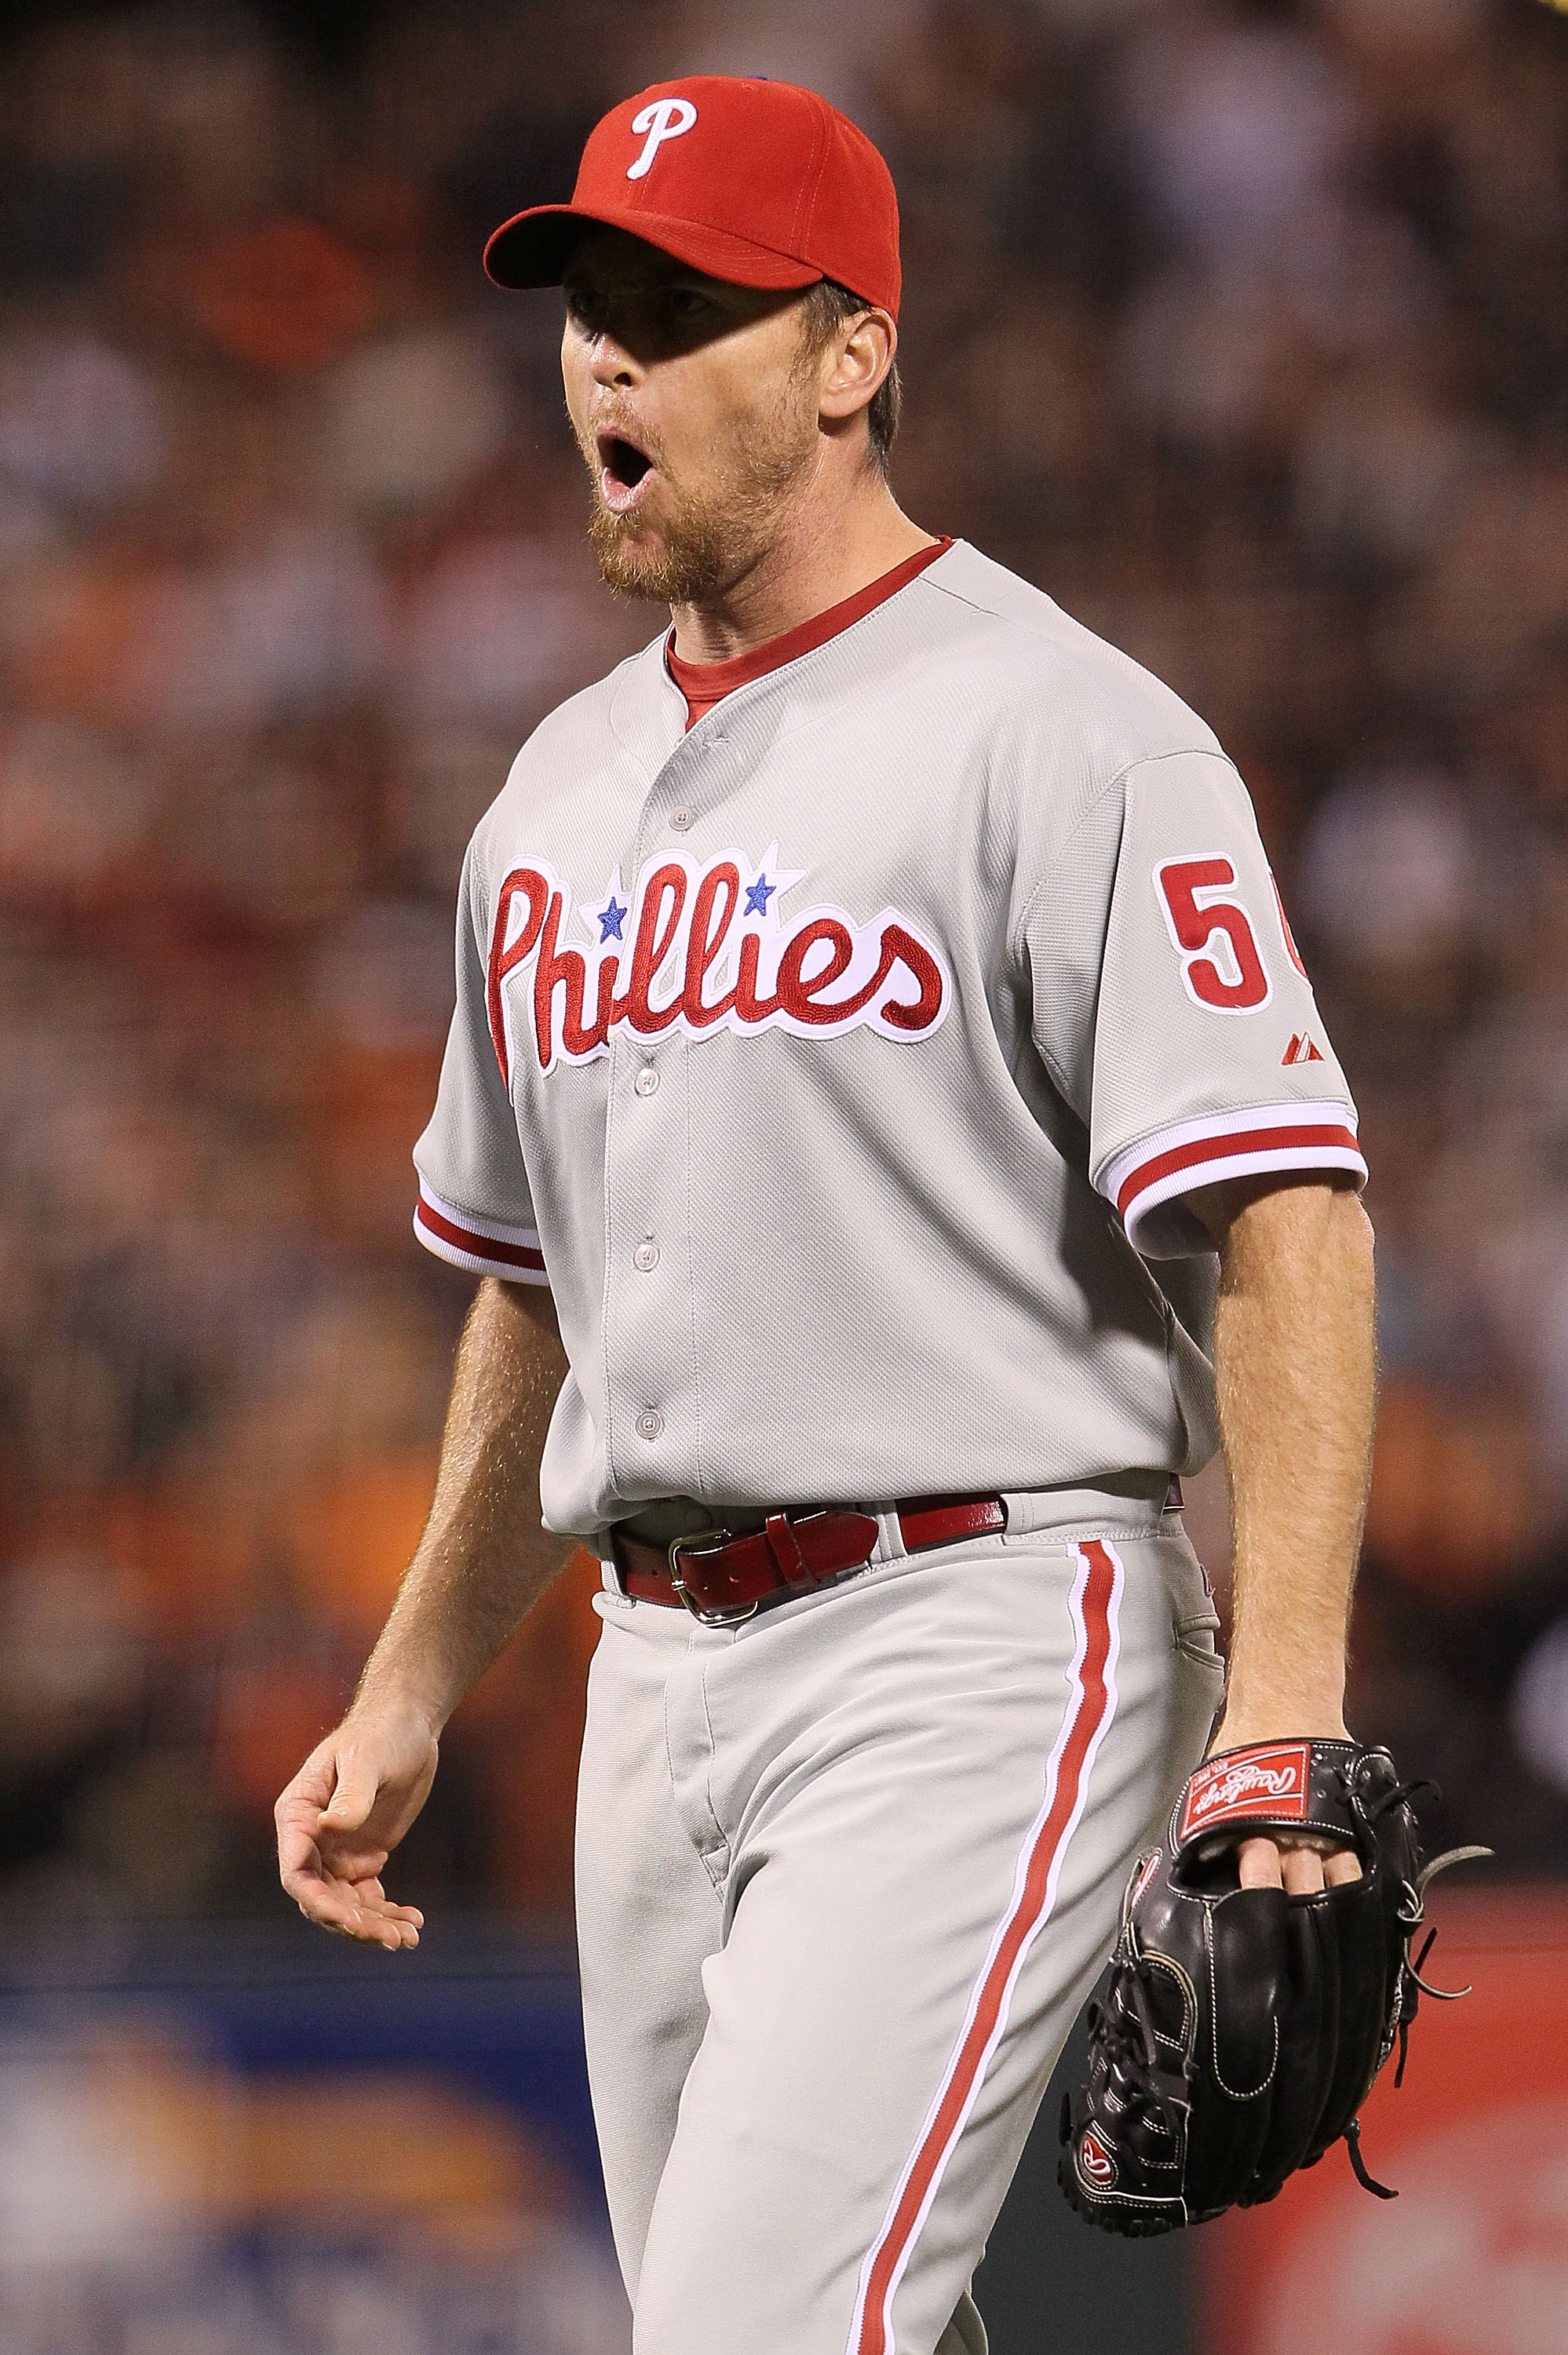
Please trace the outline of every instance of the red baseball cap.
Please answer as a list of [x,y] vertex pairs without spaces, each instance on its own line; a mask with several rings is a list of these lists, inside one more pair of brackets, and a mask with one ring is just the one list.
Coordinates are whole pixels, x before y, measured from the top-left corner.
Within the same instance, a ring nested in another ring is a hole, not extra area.
[[888,167],[869,137],[817,93],[779,80],[699,75],[647,88],[606,114],[588,138],[571,203],[533,207],[503,223],[486,243],[483,266],[498,284],[516,289],[557,284],[580,223],[598,222],[629,231],[712,277],[762,288],[803,287],[827,276],[896,316],[901,287],[896,198]]

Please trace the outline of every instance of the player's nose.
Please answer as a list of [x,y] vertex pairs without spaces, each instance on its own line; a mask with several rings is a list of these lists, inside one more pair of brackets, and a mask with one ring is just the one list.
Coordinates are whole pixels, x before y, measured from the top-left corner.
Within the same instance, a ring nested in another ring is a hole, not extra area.
[[595,382],[605,388],[629,386],[641,380],[642,370],[628,345],[616,331],[616,323],[610,319],[600,325],[593,340],[590,354],[590,371]]
[[605,338],[601,338],[594,355],[591,370],[595,381],[604,387],[626,388],[637,381],[638,372],[629,355]]

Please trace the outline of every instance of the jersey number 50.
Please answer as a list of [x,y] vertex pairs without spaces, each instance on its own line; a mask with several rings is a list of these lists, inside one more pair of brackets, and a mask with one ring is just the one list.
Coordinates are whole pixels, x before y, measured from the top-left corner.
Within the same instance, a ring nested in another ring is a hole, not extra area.
[[1184,985],[1192,1000],[1204,1007],[1240,1012],[1255,1010],[1269,1003],[1273,988],[1246,910],[1230,894],[1237,880],[1234,863],[1223,853],[1164,861],[1154,869],[1154,881],[1171,936],[1180,956]]

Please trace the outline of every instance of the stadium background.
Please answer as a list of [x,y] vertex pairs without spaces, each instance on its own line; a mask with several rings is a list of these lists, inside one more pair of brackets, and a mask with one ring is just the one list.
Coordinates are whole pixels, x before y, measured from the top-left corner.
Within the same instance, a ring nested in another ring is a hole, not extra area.
[[[866,123],[893,164],[906,223],[905,422],[894,482],[921,524],[969,537],[1165,676],[1210,718],[1242,767],[1362,1114],[1379,1241],[1384,1388],[1349,1717],[1445,1787],[1438,1836],[1492,1844],[1493,1882],[1439,1909],[1483,1982],[1471,2008],[1422,2021],[1414,2095],[1377,2113],[1411,2170],[1399,2211],[1344,2209],[1334,2159],[1247,2232],[1113,2251],[1065,2219],[1043,2125],[982,2283],[999,2355],[1040,2343],[1406,2355],[1542,2355],[1568,2346],[1567,2061],[1533,2063],[1527,2103],[1504,2056],[1561,2038],[1568,1786],[1568,17],[1531,0],[896,0],[233,7],[0,7],[0,2348],[5,2354],[467,2349],[607,2355],[626,2335],[597,2211],[568,1969],[570,1804],[591,1582],[570,1575],[452,1724],[435,1795],[395,1874],[433,1924],[414,1961],[350,1954],[287,1920],[270,1851],[272,1796],[342,1704],[423,1514],[466,1282],[412,1242],[409,1148],[431,1099],[450,996],[451,898],[464,839],[534,720],[653,631],[595,584],[556,374],[555,298],[501,296],[478,271],[482,235],[522,201],[567,193],[584,131],[616,97],[681,70],[765,71],[813,83]],[[1223,1582],[1224,1497],[1207,1481],[1192,1518]],[[1523,2151],[1555,2158],[1557,2190],[1524,2195]]]

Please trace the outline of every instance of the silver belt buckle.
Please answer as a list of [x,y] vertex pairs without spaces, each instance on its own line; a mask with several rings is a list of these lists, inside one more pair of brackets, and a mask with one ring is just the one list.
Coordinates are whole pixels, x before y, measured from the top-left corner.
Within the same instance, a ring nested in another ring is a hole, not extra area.
[[722,1544],[729,1541],[734,1533],[726,1529],[715,1528],[694,1533],[672,1541],[667,1549],[672,1585],[689,1614],[703,1625],[713,1626],[739,1624],[756,1614],[759,1599],[705,1611],[694,1601],[681,1574],[679,1557],[683,1550],[693,1550],[713,1540]]

